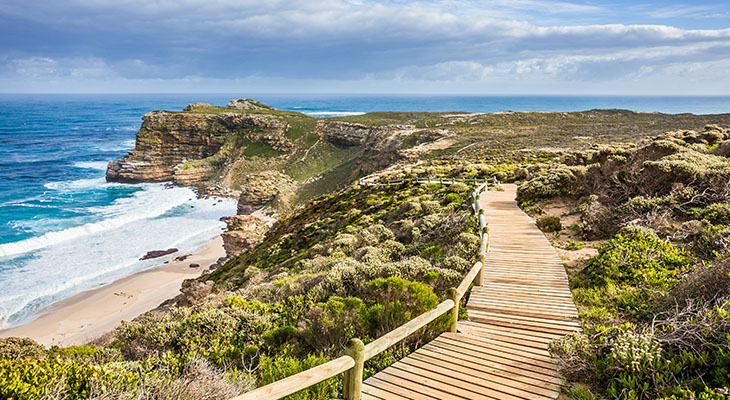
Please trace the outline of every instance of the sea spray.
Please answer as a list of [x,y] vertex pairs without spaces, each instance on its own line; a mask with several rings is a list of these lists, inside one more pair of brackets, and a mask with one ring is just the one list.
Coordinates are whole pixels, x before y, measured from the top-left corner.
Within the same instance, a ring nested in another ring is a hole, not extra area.
[[129,198],[118,199],[109,206],[88,208],[104,220],[44,235],[34,239],[2,245],[4,250],[15,250],[16,255],[0,258],[0,267],[4,271],[0,278],[0,286],[7,289],[0,297],[0,327],[6,327],[25,322],[36,316],[37,311],[55,301],[152,267],[169,258],[140,261],[139,258],[149,250],[177,247],[180,254],[194,252],[223,230],[224,224],[219,221],[220,217],[235,214],[236,204],[235,199],[197,198],[191,189],[178,187],[167,188],[162,184],[141,184],[142,189]]

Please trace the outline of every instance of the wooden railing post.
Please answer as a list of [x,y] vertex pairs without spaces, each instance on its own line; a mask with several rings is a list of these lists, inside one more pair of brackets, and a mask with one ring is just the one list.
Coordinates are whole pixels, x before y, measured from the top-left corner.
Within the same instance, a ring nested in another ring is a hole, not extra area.
[[457,327],[459,315],[459,308],[461,300],[458,292],[456,288],[450,288],[450,294],[451,298],[454,303],[454,306],[452,310],[451,317],[451,321],[450,332],[455,333],[457,332]]
[[482,265],[482,266],[474,281],[475,286],[481,286],[483,285],[483,281],[484,271],[486,263],[486,258],[484,253],[480,253],[478,256],[478,260]]
[[365,347],[363,342],[359,339],[353,337],[349,342],[345,351],[345,354],[353,358],[355,362],[355,366],[345,372],[343,378],[343,390],[344,400],[362,400],[362,383],[365,357],[364,352]]

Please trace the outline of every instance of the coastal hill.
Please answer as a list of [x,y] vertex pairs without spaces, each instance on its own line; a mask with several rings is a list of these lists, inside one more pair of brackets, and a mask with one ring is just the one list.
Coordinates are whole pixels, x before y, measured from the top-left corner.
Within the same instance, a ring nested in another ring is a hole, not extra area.
[[[47,349],[27,338],[0,339],[0,398],[188,398],[227,399],[339,357],[351,337],[369,343],[449,298],[449,289],[463,280],[477,260],[481,229],[470,205],[474,179],[495,178],[517,184],[518,205],[533,218],[564,262],[580,321],[580,331],[550,342],[550,353],[566,380],[562,391],[571,398],[724,398],[730,383],[730,308],[727,254],[730,247],[730,115],[636,113],[623,110],[595,110],[572,113],[511,112],[494,114],[440,113],[379,113],[324,119],[274,109],[252,100],[240,100],[223,107],[194,103],[181,112],[157,111],[145,115],[134,150],[122,160],[109,164],[108,179],[129,182],[170,180],[199,188],[201,195],[215,193],[239,196],[239,215],[228,221],[241,246],[229,246],[227,258],[197,279],[185,281],[180,295],[86,345]],[[449,327],[449,320],[440,318],[365,363],[364,376],[369,378],[428,343]],[[342,399],[342,379],[331,378],[294,395],[290,399]],[[357,179],[374,172],[371,182],[399,180],[397,185],[365,185]],[[254,229],[263,211],[275,220]],[[441,184],[437,179],[456,178],[472,181]],[[418,183],[414,177],[433,177],[434,183]],[[509,229],[509,222],[493,228]]]
[[225,108],[196,102],[179,111],[154,111],[145,115],[133,149],[123,159],[109,163],[106,180],[129,183],[170,181],[214,192],[221,188],[241,192],[241,207],[254,209],[267,206],[284,213],[304,200],[343,187],[361,177],[400,162],[434,159],[498,164],[550,159],[565,151],[583,149],[601,143],[632,143],[642,138],[671,130],[699,129],[708,124],[730,125],[730,115],[710,115],[639,113],[623,110],[596,110],[566,113],[526,112],[505,112],[493,114],[385,112],[334,118],[317,118],[290,111],[282,111],[250,99],[232,100]]

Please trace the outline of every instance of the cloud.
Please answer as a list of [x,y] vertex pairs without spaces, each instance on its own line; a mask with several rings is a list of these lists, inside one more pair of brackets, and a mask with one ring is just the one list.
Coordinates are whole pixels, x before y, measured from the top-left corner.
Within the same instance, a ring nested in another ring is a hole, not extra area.
[[[483,0],[362,1],[324,0],[316,2],[229,0],[69,0],[65,2],[6,0],[0,12],[0,78],[39,82],[64,80],[99,85],[105,82],[136,82],[143,80],[189,85],[206,83],[216,88],[221,80],[244,82],[305,82],[361,82],[365,85],[382,80],[405,82],[477,83],[491,87],[518,77],[549,80],[557,85],[567,81],[584,84],[663,76],[673,73],[699,78],[703,70],[677,66],[714,63],[730,57],[730,29],[692,29],[665,24],[621,23],[620,10],[610,4],[549,0]],[[697,16],[719,11],[716,7],[692,6]],[[658,7],[634,6],[634,20]],[[673,14],[656,9],[652,18],[674,18]]]

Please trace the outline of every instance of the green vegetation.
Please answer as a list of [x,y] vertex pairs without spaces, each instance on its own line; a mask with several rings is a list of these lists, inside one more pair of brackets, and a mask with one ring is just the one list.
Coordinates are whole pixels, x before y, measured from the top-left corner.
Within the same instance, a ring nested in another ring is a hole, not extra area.
[[559,217],[552,215],[543,215],[537,218],[536,223],[539,229],[544,232],[558,232],[562,229],[562,225]]
[[[730,278],[727,185],[730,180],[730,162],[724,157],[710,153],[730,136],[727,131],[711,126],[702,131],[679,131],[650,139],[634,147],[605,147],[564,155],[519,187],[519,193],[523,208],[543,209],[558,203],[577,204],[578,221],[571,230],[580,237],[604,241],[597,247],[598,255],[579,263],[570,276],[571,288],[583,322],[583,332],[554,341],[550,349],[570,383],[565,391],[574,399],[599,398],[690,398],[723,399],[728,395],[728,356],[730,348]],[[570,239],[566,248],[571,248],[575,242]]]
[[[343,345],[354,336],[368,342],[432,308],[447,297],[447,289],[458,283],[472,264],[479,244],[476,222],[466,202],[455,200],[470,188],[460,184],[449,187],[413,185],[382,188],[351,186],[335,194],[318,197],[277,223],[261,244],[187,286],[187,290],[168,311],[152,311],[131,322],[126,322],[94,346],[46,350],[29,340],[0,339],[0,397],[26,399],[52,395],[61,398],[224,398],[273,381],[342,355]],[[444,316],[365,365],[368,377],[447,329],[449,316]],[[291,398],[328,399],[341,396],[341,380],[332,378]]]
[[[710,122],[730,124],[730,115],[709,116],[646,114],[620,110],[594,110],[576,113],[377,113],[322,120],[294,112],[275,110],[252,101],[264,109],[240,110],[201,105],[174,114],[173,123],[161,117],[159,130],[141,128],[137,139],[153,148],[173,141],[172,135],[200,126],[193,137],[216,145],[177,166],[187,173],[203,172],[214,182],[240,191],[245,204],[270,205],[281,215],[261,243],[199,279],[185,282],[182,295],[163,307],[124,324],[92,345],[45,349],[29,339],[0,339],[0,398],[225,399],[338,357],[349,339],[356,337],[369,342],[439,303],[472,267],[479,243],[476,221],[469,211],[470,186],[463,183],[366,187],[353,184],[358,178],[405,160],[409,162],[382,179],[433,177],[490,178],[520,183],[519,200],[523,208],[541,215],[537,222],[542,231],[571,236],[564,249],[577,251],[587,246],[583,240],[602,241],[597,254],[570,272],[571,287],[584,326],[583,332],[552,342],[551,350],[569,381],[564,391],[573,398],[724,398],[730,385],[730,201],[730,161],[721,155],[730,133],[715,126],[689,132]],[[366,378],[391,364],[447,328],[446,315],[365,364]],[[341,379],[331,379],[290,397],[296,400],[341,398]],[[552,215],[552,205],[570,203],[571,215]],[[676,131],[633,145],[637,140],[669,130]]]

